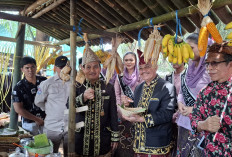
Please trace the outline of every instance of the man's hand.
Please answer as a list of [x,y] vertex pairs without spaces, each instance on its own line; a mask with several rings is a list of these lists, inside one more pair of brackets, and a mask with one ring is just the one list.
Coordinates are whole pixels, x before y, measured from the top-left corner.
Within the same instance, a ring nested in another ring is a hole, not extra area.
[[83,95],[84,97],[84,102],[85,102],[90,99],[93,99],[94,97],[94,90],[90,88],[86,89],[88,90],[85,90]]
[[121,95],[121,101],[127,108],[132,101],[133,103],[133,100],[128,97],[124,95]]
[[132,122],[145,122],[145,121],[144,117],[136,114],[132,114],[134,115],[126,116],[121,116],[126,120]]
[[197,130],[200,132],[204,130],[209,132],[213,133],[217,132],[220,128],[220,116],[219,118],[216,114],[215,116],[209,117],[204,121],[202,121],[198,122],[198,125]]
[[118,146],[118,142],[111,142],[111,150],[114,151],[116,150]]
[[193,107],[191,107],[185,106],[183,111],[182,114],[182,115],[187,116],[189,116],[190,113],[192,113]]
[[44,124],[44,120],[38,117],[37,118],[35,121],[35,123],[39,126],[43,126]]

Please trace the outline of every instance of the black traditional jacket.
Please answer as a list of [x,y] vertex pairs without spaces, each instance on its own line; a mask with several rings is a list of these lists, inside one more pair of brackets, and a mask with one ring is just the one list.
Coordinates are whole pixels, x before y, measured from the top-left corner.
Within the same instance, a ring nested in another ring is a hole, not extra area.
[[[80,122],[82,121],[85,123],[83,128],[77,129],[75,135],[75,143],[76,153],[79,155],[94,156],[103,155],[109,152],[111,148],[111,142],[118,142],[119,140],[118,120],[117,113],[116,100],[114,87],[110,84],[106,85],[104,81],[100,80],[95,83],[95,85],[91,85],[89,81],[84,81],[83,85],[77,84],[76,95],[76,107],[80,107],[88,104],[88,111],[82,112],[76,114],[76,122]],[[95,99],[89,100],[84,103],[83,100],[83,93],[87,88],[91,88],[95,90]]]
[[158,155],[167,154],[170,150],[172,146],[172,118],[174,111],[176,102],[176,98],[175,87],[170,83],[157,76],[151,83],[152,84],[148,85],[144,82],[137,86],[134,93],[134,107],[142,107],[147,109],[144,114],[145,122],[139,122],[135,124],[135,134],[134,149],[135,153],[142,153],[147,154]]

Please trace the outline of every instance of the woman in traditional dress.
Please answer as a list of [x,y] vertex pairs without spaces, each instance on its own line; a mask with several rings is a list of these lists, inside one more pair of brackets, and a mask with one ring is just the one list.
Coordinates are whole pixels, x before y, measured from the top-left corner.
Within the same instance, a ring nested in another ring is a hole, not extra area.
[[204,87],[211,81],[206,69],[204,62],[205,60],[205,56],[200,58],[198,48],[198,34],[194,33],[187,37],[187,43],[192,47],[194,54],[194,59],[190,60],[188,68],[185,73],[187,74],[181,76],[181,88],[177,98],[178,103],[179,115],[176,121],[178,126],[178,130],[177,151],[177,156],[182,157],[195,156],[200,157],[204,156],[204,154],[203,150],[199,149],[197,146],[202,137],[202,135],[201,134],[195,135],[192,134],[192,129],[190,123],[189,115],[192,111],[196,98],[197,95],[203,87]]
[[[141,83],[141,81],[139,77],[139,73],[137,65],[137,58],[135,53],[131,52],[127,52],[124,56],[123,58],[124,68],[123,76],[118,76],[114,84],[116,96],[116,103],[122,105],[123,100],[121,99],[129,99],[134,100],[134,91],[136,86]],[[133,145],[134,135],[133,130],[133,124],[128,121],[123,120],[121,116],[121,112],[120,114],[118,109],[119,124],[120,134],[120,140],[118,148],[115,152],[114,155],[116,157],[132,157],[134,156]]]

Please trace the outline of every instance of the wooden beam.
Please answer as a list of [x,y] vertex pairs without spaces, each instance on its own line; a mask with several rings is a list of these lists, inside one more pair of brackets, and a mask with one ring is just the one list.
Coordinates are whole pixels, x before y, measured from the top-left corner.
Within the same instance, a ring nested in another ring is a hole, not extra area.
[[[71,31],[70,32],[70,63],[72,64],[70,64],[72,68],[71,75],[70,79],[71,79],[70,93],[69,98],[69,115],[68,134],[68,157],[75,157],[75,124],[76,124],[75,120],[76,108],[75,110],[76,98],[76,85],[75,87],[76,81],[75,82],[76,74],[76,38],[77,34],[75,32]],[[75,22],[75,14],[76,16],[75,9],[75,1],[77,0],[70,0],[70,25],[76,25]]]
[[38,0],[32,4],[26,9],[25,14],[26,15],[30,12],[34,10],[41,5],[47,2],[49,0]]
[[[35,45],[39,45],[37,46],[41,45],[45,45],[47,47],[52,48],[56,48],[61,47],[56,45],[55,45],[42,42],[31,41],[25,40],[24,43],[26,44]],[[16,41],[16,39],[14,38],[12,38],[0,36],[0,41],[17,42]]]
[[[134,30],[141,29],[142,27],[149,26],[150,24],[150,19],[151,18],[147,19],[133,23],[122,26],[117,27],[105,30],[108,32],[121,33]],[[175,11],[173,11],[168,13],[155,17],[152,18],[152,22],[154,25],[172,20],[176,18]],[[178,18],[188,16],[196,13],[200,11],[198,11],[197,5],[194,5],[181,9],[178,10]],[[215,0],[212,8],[218,8],[223,6],[232,4],[232,0]],[[89,40],[99,38],[103,37],[101,35],[91,34],[87,36]],[[70,43],[70,39],[65,39],[55,43],[58,45],[68,44]],[[78,42],[80,42],[84,40],[78,36],[76,40]]]
[[55,8],[62,3],[66,1],[67,0],[57,0],[59,1],[55,1],[50,5],[48,6],[44,9],[40,11],[36,14],[31,17],[33,18],[37,18],[41,16],[46,13]]
[[[4,19],[8,20],[21,22],[29,24],[44,26],[51,27],[59,29],[70,30],[68,31],[73,31],[73,26],[60,24],[60,23],[53,22],[41,20],[42,19],[36,19],[28,17],[26,17],[18,15],[14,15],[1,12],[0,13],[0,19]],[[106,32],[108,31],[96,29],[82,28],[82,32],[90,34],[98,34],[103,36],[107,36],[114,37],[115,35],[115,33],[111,32]],[[75,32],[78,32],[78,27],[74,27],[76,28]]]

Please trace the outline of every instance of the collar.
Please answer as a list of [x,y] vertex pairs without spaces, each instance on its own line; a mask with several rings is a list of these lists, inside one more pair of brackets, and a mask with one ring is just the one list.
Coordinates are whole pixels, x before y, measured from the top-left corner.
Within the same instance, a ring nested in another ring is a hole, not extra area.
[[219,89],[223,89],[225,87],[230,87],[232,84],[232,77],[230,77],[227,81],[220,83],[218,81],[214,81],[208,85],[212,87],[218,86],[216,87]]
[[[29,83],[30,84],[34,84],[30,82],[26,79],[26,76],[25,78],[24,76],[23,81],[28,84]],[[36,75],[36,83],[40,82],[39,81],[38,77]]]
[[145,81],[145,86],[148,87],[152,85],[157,83],[157,82],[160,77],[157,73],[157,75],[151,82],[149,86]]
[[94,84],[90,84],[92,83],[87,79],[86,80],[87,85],[88,84],[92,87],[94,87],[100,84],[100,79],[98,79]]
[[57,72],[54,76],[54,80],[57,81],[57,80],[61,80],[59,76],[58,77],[58,73]]

